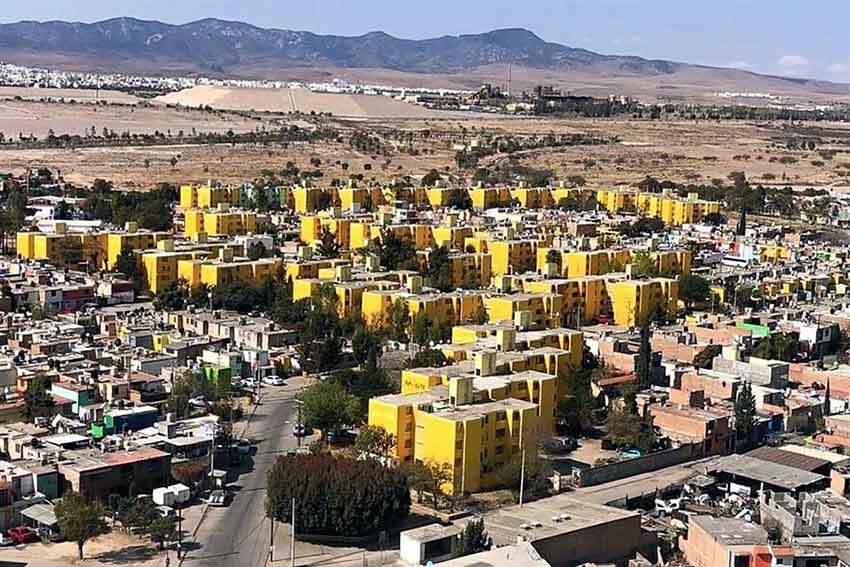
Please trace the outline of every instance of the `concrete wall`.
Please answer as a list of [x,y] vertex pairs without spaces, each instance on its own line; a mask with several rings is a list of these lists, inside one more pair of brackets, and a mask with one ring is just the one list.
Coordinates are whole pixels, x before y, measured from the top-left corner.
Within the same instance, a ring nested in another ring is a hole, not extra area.
[[641,518],[639,514],[544,539],[534,541],[533,545],[540,555],[554,567],[569,567],[586,562],[609,563],[634,555],[643,544],[640,522]]
[[592,486],[664,468],[702,457],[704,455],[702,443],[695,444],[685,444],[677,448],[657,452],[633,459],[586,469],[574,472],[574,477],[580,487]]

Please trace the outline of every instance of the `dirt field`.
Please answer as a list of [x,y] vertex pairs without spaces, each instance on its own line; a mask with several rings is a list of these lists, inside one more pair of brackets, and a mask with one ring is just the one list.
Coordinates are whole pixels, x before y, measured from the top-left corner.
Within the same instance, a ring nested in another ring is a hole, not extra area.
[[[751,180],[768,185],[823,186],[850,191],[850,125],[817,123],[800,126],[746,122],[637,121],[622,119],[584,119],[564,120],[432,113],[425,117],[405,116],[369,118],[371,112],[399,105],[417,112],[423,109],[381,97],[352,97],[325,95],[339,102],[336,111],[360,105],[361,115],[355,118],[334,117],[317,119],[340,133],[339,141],[316,144],[267,145],[237,144],[38,150],[0,149],[0,171],[16,172],[39,165],[60,168],[68,181],[85,185],[97,178],[111,179],[124,188],[144,188],[160,182],[185,183],[217,179],[227,183],[241,183],[255,178],[265,170],[280,171],[289,160],[303,170],[313,170],[311,158],[321,159],[322,184],[361,173],[366,181],[382,182],[406,175],[420,176],[435,168],[459,180],[470,179],[475,169],[457,170],[453,143],[506,136],[586,133],[620,140],[613,145],[560,147],[516,152],[511,157],[522,165],[551,169],[557,180],[580,174],[590,186],[634,186],[647,175],[679,182],[707,183],[716,178],[726,179],[731,172],[744,171]],[[0,100],[0,130],[8,138],[31,133],[42,137],[51,129],[56,133],[83,133],[91,128],[136,132],[204,132],[247,131],[294,122],[283,114],[261,113],[249,118],[230,112],[208,112],[185,108],[86,105]],[[353,129],[378,137],[388,155],[375,150],[365,153],[353,150],[347,141]],[[255,106],[277,91],[255,89],[236,97],[244,106]],[[484,157],[477,166],[494,170],[508,163],[507,154]],[[818,141],[815,150],[788,150],[785,142],[802,138]],[[406,148],[405,133],[431,132],[431,137],[415,136],[413,156]],[[288,91],[297,106],[299,97],[310,92]],[[287,106],[282,96],[272,103]],[[225,100],[236,95],[221,93]]]
[[19,97],[25,100],[37,100],[48,99],[83,102],[103,102],[129,104],[135,104],[141,100],[132,95],[118,91],[110,90],[72,89],[43,88],[9,87],[0,87],[0,99],[11,99]]
[[200,86],[155,98],[156,102],[164,104],[177,104],[196,107],[202,105],[218,109],[247,111],[251,110],[286,113],[294,112],[311,113],[330,113],[336,116],[358,118],[439,118],[444,114],[383,96],[317,93],[304,89],[268,89],[228,88],[208,86]]
[[181,130],[191,132],[193,128],[198,132],[225,132],[230,129],[240,132],[253,130],[265,122],[261,120],[252,120],[224,113],[209,113],[191,109],[170,109],[159,107],[76,104],[5,100],[0,100],[0,131],[8,139],[31,134],[43,139],[51,130],[56,134],[82,135],[94,126],[99,135],[104,127],[119,134],[125,131],[135,133],[172,132],[175,136]]

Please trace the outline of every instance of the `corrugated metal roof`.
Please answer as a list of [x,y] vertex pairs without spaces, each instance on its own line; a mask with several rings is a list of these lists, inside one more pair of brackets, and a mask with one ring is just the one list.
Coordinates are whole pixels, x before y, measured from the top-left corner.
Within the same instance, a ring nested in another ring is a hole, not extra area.
[[764,446],[753,450],[745,454],[746,456],[756,458],[761,460],[791,467],[810,472],[829,466],[831,462],[822,459],[790,451],[786,451],[778,448]]

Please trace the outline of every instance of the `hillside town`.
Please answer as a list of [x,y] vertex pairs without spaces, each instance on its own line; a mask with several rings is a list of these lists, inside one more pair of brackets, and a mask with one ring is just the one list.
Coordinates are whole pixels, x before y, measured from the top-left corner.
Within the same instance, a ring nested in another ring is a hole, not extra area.
[[128,194],[100,186],[73,197],[62,185],[6,176],[0,287],[0,531],[0,559],[47,557],[55,547],[72,543],[83,561],[90,546],[108,546],[121,534],[150,543],[149,564],[255,565],[306,558],[331,564],[472,566],[687,565],[698,567],[850,565],[850,313],[848,249],[831,228],[787,224],[690,193],[590,187],[566,183],[549,186],[454,186],[424,177],[419,184],[186,185]]

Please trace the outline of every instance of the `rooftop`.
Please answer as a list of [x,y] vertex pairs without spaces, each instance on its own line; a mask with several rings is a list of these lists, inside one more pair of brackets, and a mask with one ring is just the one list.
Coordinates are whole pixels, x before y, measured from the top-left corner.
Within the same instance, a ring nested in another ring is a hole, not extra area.
[[782,464],[773,463],[744,455],[731,455],[717,459],[708,465],[708,471],[713,472],[720,472],[730,474],[741,478],[763,483],[788,490],[795,490],[809,486],[825,480],[828,477]]

